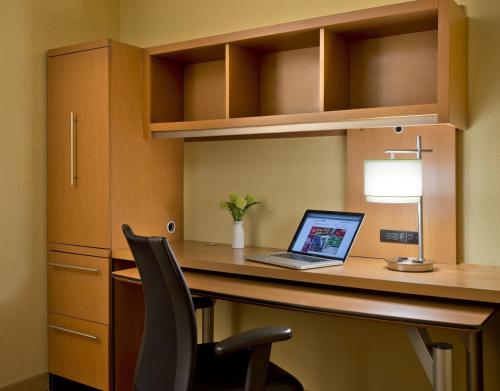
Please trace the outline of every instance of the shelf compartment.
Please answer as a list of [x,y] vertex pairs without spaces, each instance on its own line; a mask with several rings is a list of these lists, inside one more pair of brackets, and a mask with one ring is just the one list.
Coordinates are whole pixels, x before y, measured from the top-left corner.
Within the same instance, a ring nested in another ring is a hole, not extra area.
[[[374,37],[368,32],[361,32],[344,34],[324,28],[321,33],[322,51],[322,109],[326,111],[342,109],[351,109],[429,104],[437,102],[438,34],[436,29],[410,32],[405,28],[404,33],[396,34],[396,29],[388,29],[391,35]],[[370,38],[357,38],[367,36]]]
[[149,123],[204,120],[225,118],[225,54],[224,45],[219,45],[214,47],[200,48],[149,56],[149,78],[150,92],[149,96],[150,104]]
[[229,118],[293,114],[315,112],[320,110],[319,101],[319,30],[308,30],[289,34],[285,34],[265,37],[231,43],[226,46],[227,68],[228,103],[227,110]]
[[355,41],[350,44],[351,64],[351,108],[421,104],[437,102],[437,30],[419,32]]

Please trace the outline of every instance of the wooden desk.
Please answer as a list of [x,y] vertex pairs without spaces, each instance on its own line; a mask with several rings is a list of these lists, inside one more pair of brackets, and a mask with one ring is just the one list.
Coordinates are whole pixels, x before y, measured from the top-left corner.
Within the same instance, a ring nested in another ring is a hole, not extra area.
[[[459,332],[464,338],[468,355],[468,390],[482,390],[482,328],[494,313],[500,300],[500,268],[469,265],[448,266],[438,265],[436,272],[421,274],[400,273],[387,270],[382,259],[351,258],[345,265],[304,271],[287,269],[245,260],[245,255],[270,252],[274,249],[251,247],[241,250],[234,250],[226,245],[209,245],[199,242],[184,241],[172,243],[172,247],[184,272],[187,283],[193,293],[221,299],[287,309],[393,322],[410,326],[410,336],[417,352],[428,346],[426,327],[441,327]],[[140,277],[136,267],[113,272],[116,286],[124,282],[140,284]],[[129,250],[116,250],[111,253],[114,259],[133,261]]]
[[[204,242],[188,241],[179,241],[170,243],[182,268],[205,271],[228,273],[243,276],[259,277],[330,286],[371,290],[387,293],[399,293],[500,304],[500,266],[492,266],[468,264],[453,265],[437,264],[435,273],[406,273],[390,271],[385,266],[385,262],[381,259],[350,257],[345,265],[300,271],[245,260],[245,255],[269,253],[280,249],[249,247],[242,250],[233,250],[227,245],[219,244],[212,246]],[[133,261],[133,257],[128,249],[112,250],[112,258]]]
[[[293,309],[361,318],[369,318],[413,325],[442,327],[465,331],[479,330],[491,315],[494,309],[490,306],[483,304],[464,304],[453,302],[439,302],[429,299],[391,295],[354,290],[342,289],[333,289],[329,287],[319,286],[302,285],[262,279],[251,279],[219,274],[184,270],[184,276],[192,293],[225,300],[272,306],[280,308]],[[122,281],[142,283],[137,267],[114,272],[113,277],[118,280]]]

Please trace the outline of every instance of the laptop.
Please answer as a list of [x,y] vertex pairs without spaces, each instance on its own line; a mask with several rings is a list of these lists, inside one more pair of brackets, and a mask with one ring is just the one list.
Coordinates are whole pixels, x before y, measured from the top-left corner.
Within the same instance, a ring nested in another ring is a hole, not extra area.
[[249,255],[245,259],[296,269],[307,269],[338,265],[342,265],[347,258],[364,218],[364,213],[338,212],[330,211],[306,210],[298,228],[289,246],[288,251],[263,255]]

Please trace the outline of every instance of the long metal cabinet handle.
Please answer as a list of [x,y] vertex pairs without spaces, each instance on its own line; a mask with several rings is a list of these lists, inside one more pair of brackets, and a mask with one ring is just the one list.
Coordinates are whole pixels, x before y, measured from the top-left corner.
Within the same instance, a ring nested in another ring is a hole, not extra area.
[[100,269],[96,268],[89,268],[80,266],[76,266],[63,264],[49,262],[48,265],[55,267],[69,269],[73,270],[90,272],[95,273],[99,273],[100,271]]
[[74,187],[76,183],[76,161],[75,163],[76,155],[76,147],[75,149],[76,144],[75,129],[76,116],[74,112],[71,112],[70,115],[70,187]]
[[62,332],[87,338],[95,341],[99,340],[99,337],[94,335],[84,333],[65,328],[59,326],[49,325],[47,326],[51,329],[53,329]]

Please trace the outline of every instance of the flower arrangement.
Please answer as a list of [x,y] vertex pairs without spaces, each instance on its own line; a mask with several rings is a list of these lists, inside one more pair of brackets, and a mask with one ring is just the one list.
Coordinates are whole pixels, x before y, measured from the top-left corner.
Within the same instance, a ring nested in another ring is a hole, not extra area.
[[228,200],[224,200],[219,203],[221,209],[227,210],[232,216],[234,221],[242,221],[246,213],[250,207],[259,203],[253,195],[247,194],[244,198],[237,193],[233,192],[228,195]]

